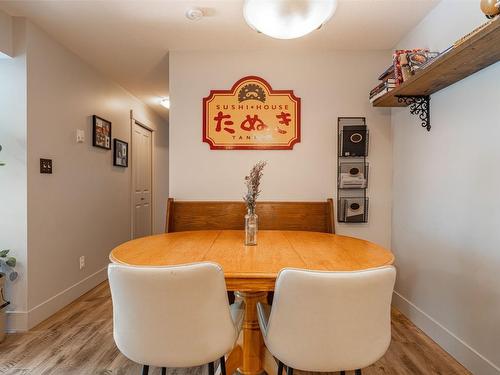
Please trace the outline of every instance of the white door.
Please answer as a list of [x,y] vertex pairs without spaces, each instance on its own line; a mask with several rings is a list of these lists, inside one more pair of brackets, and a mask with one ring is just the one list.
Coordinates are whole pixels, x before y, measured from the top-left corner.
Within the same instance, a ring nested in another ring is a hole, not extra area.
[[152,188],[152,132],[138,124],[134,120],[132,134],[132,163],[134,204],[133,221],[133,238],[143,237],[152,234]]

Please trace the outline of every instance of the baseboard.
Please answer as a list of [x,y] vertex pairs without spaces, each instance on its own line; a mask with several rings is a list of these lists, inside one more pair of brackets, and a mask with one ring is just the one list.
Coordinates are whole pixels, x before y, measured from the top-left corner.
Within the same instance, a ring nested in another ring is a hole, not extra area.
[[28,311],[6,311],[6,332],[9,333],[20,332],[28,330]]
[[498,367],[434,319],[423,311],[410,301],[395,291],[392,302],[394,306],[427,335],[455,358],[459,362],[470,371],[474,374],[481,375],[500,375],[500,368]]
[[13,311],[7,312],[7,332],[16,332],[29,330],[61,309],[88,291],[107,279],[107,267],[105,267],[52,297],[26,312],[20,311]]

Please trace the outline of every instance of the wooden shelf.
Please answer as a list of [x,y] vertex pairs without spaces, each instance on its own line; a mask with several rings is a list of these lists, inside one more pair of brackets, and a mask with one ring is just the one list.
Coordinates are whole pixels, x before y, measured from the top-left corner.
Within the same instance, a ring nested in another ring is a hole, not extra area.
[[467,77],[494,63],[500,61],[500,17],[497,17],[494,21],[464,42],[438,58],[425,68],[419,71],[407,81],[378,99],[372,105],[376,107],[404,107],[408,104],[398,102],[397,96],[425,96],[430,95]]

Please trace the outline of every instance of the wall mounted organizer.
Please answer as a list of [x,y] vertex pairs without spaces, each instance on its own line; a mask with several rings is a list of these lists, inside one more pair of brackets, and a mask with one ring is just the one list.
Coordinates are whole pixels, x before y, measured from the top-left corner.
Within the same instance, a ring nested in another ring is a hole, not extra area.
[[366,125],[366,119],[363,117],[338,117],[338,151],[337,174],[337,221],[343,223],[366,223],[368,220],[368,206],[369,200],[366,196],[366,190],[368,186],[369,164],[365,159],[368,155],[369,141],[369,132]]
[[350,223],[366,223],[368,216],[368,197],[341,197],[339,204],[339,222]]
[[364,161],[343,161],[339,161],[338,184],[338,188],[343,189],[364,189],[368,187],[368,178],[369,164]]

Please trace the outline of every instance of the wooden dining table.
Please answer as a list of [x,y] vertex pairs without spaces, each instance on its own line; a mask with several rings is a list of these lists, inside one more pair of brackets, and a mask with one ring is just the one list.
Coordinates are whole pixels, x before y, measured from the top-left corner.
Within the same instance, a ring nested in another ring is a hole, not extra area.
[[268,292],[273,291],[276,279],[280,270],[287,267],[325,271],[350,271],[363,270],[392,264],[394,260],[393,254],[380,246],[365,240],[344,236],[317,232],[262,230],[258,232],[258,241],[256,246],[244,246],[244,231],[234,230],[208,230],[179,232],[150,236],[129,241],[118,246],[111,251],[110,260],[115,263],[139,266],[166,266],[205,261],[211,261],[220,264],[224,272],[228,291],[235,291],[236,298],[245,301],[245,311],[242,332],[237,344],[226,360],[227,373],[231,374],[236,370],[245,375],[256,375],[265,371],[269,374],[276,374],[276,362],[265,347],[259,327],[256,309],[257,302],[266,302]]

